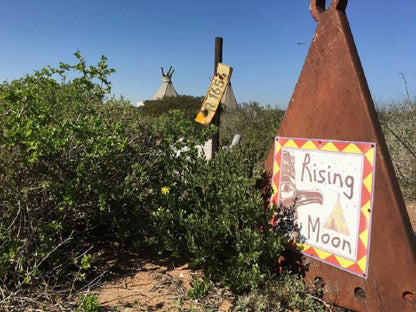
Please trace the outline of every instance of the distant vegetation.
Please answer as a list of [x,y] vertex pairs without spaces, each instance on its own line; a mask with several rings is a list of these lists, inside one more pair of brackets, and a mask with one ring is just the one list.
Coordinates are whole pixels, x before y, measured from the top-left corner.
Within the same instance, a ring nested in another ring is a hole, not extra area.
[[379,112],[379,116],[385,137],[388,146],[399,183],[405,200],[412,201],[416,201],[416,113],[416,98],[411,99],[409,95],[402,102],[383,107]]
[[[74,299],[84,287],[93,285],[95,277],[100,274],[100,251],[116,243],[123,248],[145,249],[181,258],[204,270],[206,276],[225,285],[238,293],[259,292],[276,273],[276,262],[283,249],[280,239],[269,230],[270,211],[264,209],[261,188],[264,177],[263,163],[284,112],[254,103],[246,104],[237,109],[222,111],[221,145],[228,145],[235,133],[242,134],[241,144],[230,151],[221,151],[211,162],[199,157],[194,146],[202,143],[216,131],[215,127],[199,127],[193,120],[203,98],[184,96],[145,103],[144,107],[136,108],[123,99],[106,98],[112,88],[108,77],[114,70],[107,67],[104,56],[96,66],[87,66],[81,54],[76,52],[77,63],[72,65],[61,63],[58,68],[48,67],[17,80],[0,84],[0,119],[2,134],[0,144],[0,306],[13,310],[58,308],[57,301],[68,311],[78,306]],[[381,112],[381,117],[400,181],[407,199],[415,200],[415,160],[413,154],[416,146],[415,123],[415,100]],[[288,298],[282,307],[315,311],[324,308],[301,290],[297,280],[284,278],[285,287],[298,297]],[[256,304],[249,295],[246,302],[247,311]],[[99,309],[90,297],[89,305]],[[78,77],[71,80],[64,78],[68,75]],[[273,301],[274,291],[267,300]]]
[[165,97],[164,99],[152,100],[145,101],[143,106],[139,107],[139,111],[146,116],[150,116],[154,117],[159,116],[166,113],[170,110],[178,110],[182,111],[187,119],[193,120],[200,109],[203,97],[198,97],[183,95],[179,95],[176,97]]

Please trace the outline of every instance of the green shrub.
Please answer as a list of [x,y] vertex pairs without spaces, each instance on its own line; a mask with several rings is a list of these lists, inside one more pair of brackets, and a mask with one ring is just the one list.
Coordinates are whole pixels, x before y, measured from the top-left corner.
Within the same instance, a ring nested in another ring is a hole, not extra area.
[[220,134],[220,146],[230,145],[235,134],[242,135],[240,145],[249,146],[254,162],[261,168],[263,167],[265,158],[276,134],[285,111],[278,109],[273,109],[269,107],[263,107],[256,102],[246,104],[242,104],[236,109],[225,108],[221,115]]
[[[113,174],[99,169],[107,166],[118,158],[126,143],[122,130],[116,123],[109,123],[99,115],[98,111],[106,93],[110,91],[110,85],[106,76],[114,71],[106,66],[106,57],[102,57],[97,67],[87,67],[81,54],[77,52],[78,63],[74,65],[61,63],[58,69],[47,67],[21,79],[0,85],[0,108],[2,136],[0,147],[0,175],[1,185],[0,204],[2,212],[0,234],[0,278],[5,285],[28,284],[36,280],[42,269],[59,266],[64,258],[60,253],[64,245],[77,244],[77,229],[85,229],[99,219],[105,205],[107,193],[104,189],[109,181],[105,181],[105,176]],[[66,82],[65,73],[69,71],[77,71],[82,76]],[[61,81],[56,81],[55,76],[61,77]]]
[[156,117],[166,113],[170,110],[179,110],[185,113],[185,117],[189,120],[194,120],[199,110],[200,110],[203,99],[203,97],[197,97],[185,95],[180,95],[176,97],[166,97],[162,99],[145,101],[143,106],[139,107],[138,110],[143,114],[149,116]]
[[99,303],[97,301],[97,297],[93,295],[88,295],[81,297],[79,301],[80,301],[79,307],[77,308],[76,312],[98,312],[101,310],[100,307]]
[[187,294],[189,298],[194,299],[199,299],[207,296],[212,288],[212,283],[205,277],[204,277],[200,279],[197,275],[193,275],[191,280],[190,283],[190,288]]
[[[156,118],[145,117],[127,101],[111,99],[106,102],[104,96],[111,90],[107,76],[114,70],[108,69],[104,56],[96,67],[87,66],[81,54],[77,52],[78,63],[71,65],[61,63],[58,69],[47,67],[21,79],[0,85],[0,119],[2,134],[0,145],[0,207],[1,213],[0,234],[0,283],[11,290],[28,286],[44,285],[44,281],[71,291],[78,283],[86,280],[94,259],[88,259],[88,268],[82,262],[83,257],[97,243],[107,240],[117,240],[129,246],[144,246],[153,240],[154,232],[152,221],[153,204],[158,201],[155,193],[166,185],[180,187],[182,173],[189,169],[188,155],[196,158],[194,146],[203,140],[187,134],[196,132],[192,122],[185,119],[183,113],[174,111]],[[187,145],[190,150],[176,158],[177,150]],[[66,74],[79,77],[69,81],[65,79]]]
[[[11,289],[26,284],[36,285],[45,278],[54,284],[73,289],[77,283],[86,281],[94,260],[89,257],[87,267],[82,261],[97,240],[116,239],[128,246],[150,246],[187,257],[206,270],[208,275],[229,284],[233,289],[242,290],[259,287],[282,249],[280,242],[266,231],[268,217],[262,207],[260,192],[255,186],[259,175],[256,164],[259,158],[256,146],[268,144],[256,137],[264,132],[259,129],[253,137],[247,136],[246,145],[229,153],[220,152],[214,160],[207,162],[198,156],[195,146],[202,143],[215,131],[215,126],[196,130],[196,124],[179,111],[172,110],[154,117],[144,116],[143,109],[133,108],[128,101],[112,99],[105,102],[104,97],[109,90],[107,75],[111,73],[103,58],[97,67],[87,67],[81,55],[76,53],[79,62],[74,65],[61,64],[57,70],[49,67],[26,77],[0,86],[3,140],[0,146],[0,177],[2,181],[1,206],[3,212],[0,233],[1,245],[0,280]],[[65,74],[79,71],[80,77],[67,82]],[[264,112],[258,106],[253,105],[252,111]]]
[[256,182],[259,177],[255,173],[255,165],[250,157],[252,154],[249,148],[237,147],[230,152],[220,151],[214,159],[208,162],[200,158],[193,159],[195,163],[182,179],[183,187],[178,193],[177,185],[172,185],[175,191],[163,194],[158,209],[154,213],[155,227],[159,232],[157,236],[164,241],[165,248],[190,259],[192,264],[203,268],[206,274],[212,278],[223,282],[233,289],[241,291],[259,287],[266,277],[273,270],[273,265],[283,248],[278,238],[267,230],[268,212],[262,209],[262,200],[260,192],[256,187]]
[[412,201],[416,200],[416,168],[415,164],[416,160],[416,99],[412,100],[409,97],[401,102],[386,106],[380,110],[379,115],[384,134],[389,150],[398,180],[405,200]]
[[255,311],[331,311],[331,310],[328,304],[324,304],[318,297],[313,296],[313,290],[309,289],[307,285],[303,282],[302,278],[296,275],[286,273],[277,279],[269,279],[262,289],[255,290],[248,294],[238,298],[236,306],[231,310],[236,312]]

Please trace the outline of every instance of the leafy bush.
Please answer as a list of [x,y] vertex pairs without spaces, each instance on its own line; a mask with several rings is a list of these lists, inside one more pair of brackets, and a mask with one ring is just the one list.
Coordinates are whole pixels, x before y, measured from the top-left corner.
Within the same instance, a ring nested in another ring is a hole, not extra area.
[[178,110],[183,111],[187,119],[192,120],[196,117],[197,114],[200,109],[203,97],[197,97],[184,95],[180,95],[176,97],[166,97],[162,99],[145,101],[143,106],[139,107],[139,111],[145,115],[150,116],[156,117],[166,113],[170,110]]
[[222,146],[230,144],[235,134],[239,134],[242,136],[240,145],[249,146],[252,154],[252,158],[259,168],[263,167],[265,158],[278,129],[284,114],[284,111],[279,109],[273,109],[269,107],[262,107],[258,102],[251,102],[253,103],[243,104],[239,107],[235,109],[226,108],[222,113],[221,118],[223,121],[220,125],[220,141]]
[[98,312],[101,310],[98,302],[96,296],[92,295],[87,295],[80,298],[80,302],[79,306],[76,311],[77,312]]
[[[97,113],[106,93],[110,91],[110,85],[106,76],[114,71],[108,68],[104,56],[96,67],[87,67],[81,54],[77,52],[78,63],[74,65],[61,63],[58,69],[47,67],[21,79],[0,85],[0,107],[2,138],[0,149],[0,165],[2,225],[0,229],[1,250],[0,265],[0,277],[4,285],[31,284],[45,268],[60,268],[55,272],[59,278],[66,267],[62,262],[66,258],[59,254],[63,245],[72,244],[74,248],[79,242],[79,234],[97,221],[106,208],[107,192],[104,187],[112,183],[106,179],[114,173],[101,170],[117,159],[124,148],[126,140],[120,127],[115,123],[109,123]],[[65,73],[72,70],[81,73],[81,77],[66,82]],[[54,76],[62,77],[60,82],[55,80]],[[72,253],[71,260],[77,256]]]
[[[175,111],[155,119],[142,116],[128,101],[111,99],[105,103],[105,95],[111,90],[107,76],[114,71],[108,68],[103,56],[97,67],[87,66],[81,54],[76,52],[78,63],[72,65],[61,63],[58,68],[47,67],[21,79],[0,85],[0,119],[2,134],[0,145],[0,208],[2,212],[0,230],[0,276],[2,295],[7,294],[9,290],[45,285],[62,288],[70,292],[74,290],[79,282],[86,281],[94,260],[91,256],[95,243],[107,240],[117,240],[130,246],[143,246],[152,241],[154,231],[151,217],[157,191],[165,185],[179,185],[183,171],[189,170],[186,154],[196,158],[194,146],[203,141],[188,134],[195,131],[191,121],[185,119],[182,113]],[[189,151],[176,158],[177,150],[187,145]],[[69,81],[65,80],[66,75],[81,76]]]
[[319,298],[314,296],[312,290],[308,288],[299,276],[286,273],[277,279],[268,280],[264,287],[258,290],[255,290],[244,296],[240,296],[235,307],[231,310],[237,312],[254,311],[331,311],[330,306],[322,302]]
[[190,283],[190,289],[187,294],[189,298],[196,300],[207,296],[212,288],[212,283],[205,277],[204,276],[201,280],[197,275],[193,275],[191,280]]
[[273,265],[283,248],[276,236],[267,230],[269,217],[268,212],[262,209],[262,200],[260,192],[256,187],[256,180],[261,177],[255,175],[255,165],[250,157],[251,153],[250,148],[235,148],[230,152],[221,151],[213,160],[207,162],[200,158],[194,159],[195,164],[183,177],[185,187],[179,191],[174,184],[175,191],[164,194],[159,207],[154,213],[155,227],[159,232],[157,237],[164,239],[164,246],[178,255],[189,257],[192,264],[203,268],[206,274],[216,280],[222,281],[232,289],[240,291],[259,287],[273,268]]
[[416,165],[415,167],[416,159],[416,99],[412,100],[409,96],[401,102],[387,106],[380,110],[379,115],[383,130],[393,163],[401,188],[405,200],[412,201],[416,200]]

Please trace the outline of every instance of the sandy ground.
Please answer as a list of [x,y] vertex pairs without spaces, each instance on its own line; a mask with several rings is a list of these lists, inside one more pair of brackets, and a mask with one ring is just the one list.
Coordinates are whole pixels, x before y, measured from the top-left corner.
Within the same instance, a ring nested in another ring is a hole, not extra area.
[[[176,264],[166,259],[157,259],[144,256],[142,259],[134,260],[129,263],[131,271],[129,274],[117,277],[111,281],[106,283],[94,292],[96,294],[103,311],[120,311],[124,312],[145,311],[184,311],[185,309],[197,311],[201,310],[208,305],[211,308],[216,311],[228,311],[231,306],[231,301],[227,299],[227,296],[211,296],[211,302],[204,302],[204,303],[189,299],[187,295],[193,276],[202,277],[202,272],[190,269],[187,264]],[[110,263],[110,266],[116,264]]]
[[197,274],[189,269],[186,265],[175,268],[169,268],[164,264],[148,262],[138,267],[138,271],[132,276],[127,276],[120,278],[101,287],[98,294],[98,302],[105,308],[112,308],[117,307],[122,311],[148,311],[169,310],[175,306],[175,299],[183,297],[189,288],[189,283],[192,279],[191,274]]

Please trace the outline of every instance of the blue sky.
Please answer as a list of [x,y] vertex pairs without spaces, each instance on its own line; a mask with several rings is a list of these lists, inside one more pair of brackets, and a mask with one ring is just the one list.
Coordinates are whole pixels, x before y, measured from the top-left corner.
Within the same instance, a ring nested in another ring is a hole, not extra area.
[[[110,66],[117,70],[111,77],[115,97],[122,95],[133,102],[150,99],[161,84],[160,67],[174,66],[173,82],[178,94],[205,95],[213,70],[215,37],[223,37],[223,62],[233,67],[233,88],[238,102],[258,101],[263,105],[286,107],[292,94],[317,24],[309,14],[309,0],[280,1],[276,0],[203,1],[189,0],[124,0],[0,0],[0,10],[2,14],[0,21],[1,46],[0,53],[0,81],[10,81],[48,65],[57,66],[60,61],[75,63],[74,51],[80,50],[89,64],[96,65],[101,55],[106,55]],[[416,0],[388,0],[350,0],[347,9],[347,14],[374,102],[379,103],[401,100],[405,93],[404,82],[398,73],[405,73],[410,93],[416,96]]]

